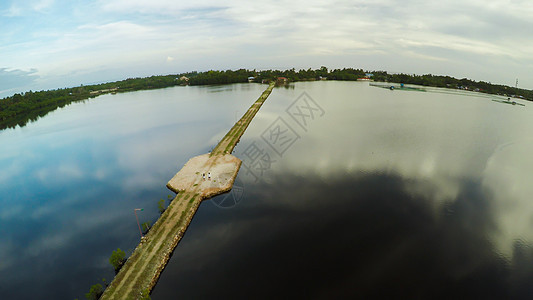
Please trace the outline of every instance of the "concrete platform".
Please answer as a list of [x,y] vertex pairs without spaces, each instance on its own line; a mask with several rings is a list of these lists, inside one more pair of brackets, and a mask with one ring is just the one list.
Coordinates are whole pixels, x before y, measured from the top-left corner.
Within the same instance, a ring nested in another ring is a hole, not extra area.
[[[216,155],[209,158],[209,153],[191,158],[177,174],[167,183],[167,187],[171,190],[176,193],[185,191],[189,192],[198,193],[202,199],[206,199],[230,190],[241,166],[241,160],[234,156],[229,154],[221,155]],[[211,179],[208,178],[209,171],[211,174]],[[204,181],[202,174],[206,176]]]

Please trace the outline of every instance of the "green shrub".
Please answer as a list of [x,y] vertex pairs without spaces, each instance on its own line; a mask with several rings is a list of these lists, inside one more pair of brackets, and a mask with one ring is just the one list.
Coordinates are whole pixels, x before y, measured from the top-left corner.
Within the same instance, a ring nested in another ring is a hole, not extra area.
[[114,267],[115,272],[118,273],[118,272],[125,262],[125,252],[119,248],[116,248],[118,249],[113,251],[111,256],[109,259],[110,264]]
[[150,222],[145,222],[141,224],[143,232],[144,233],[146,234],[150,228],[151,225]]
[[101,284],[94,284],[96,285],[92,285],[89,292],[85,294],[86,299],[92,300],[96,300],[100,298],[103,293],[103,288]]
[[162,199],[161,198],[158,202],[158,208],[161,215],[165,210],[164,203],[166,202]]

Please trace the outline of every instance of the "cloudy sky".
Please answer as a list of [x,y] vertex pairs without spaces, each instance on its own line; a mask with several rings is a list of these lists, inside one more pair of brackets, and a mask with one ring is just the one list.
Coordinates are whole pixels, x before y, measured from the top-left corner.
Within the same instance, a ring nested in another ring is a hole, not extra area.
[[533,2],[522,0],[444,0],[438,1],[406,0],[402,1],[384,0],[325,1],[305,0],[254,1],[234,0],[223,1],[205,0],[188,1],[168,0],[1,0],[0,5],[0,97],[21,91],[46,89],[117,80],[134,77],[213,69],[317,68],[323,65],[332,68],[347,67],[421,74],[430,73],[514,85],[517,77],[521,88],[533,89],[533,37]]

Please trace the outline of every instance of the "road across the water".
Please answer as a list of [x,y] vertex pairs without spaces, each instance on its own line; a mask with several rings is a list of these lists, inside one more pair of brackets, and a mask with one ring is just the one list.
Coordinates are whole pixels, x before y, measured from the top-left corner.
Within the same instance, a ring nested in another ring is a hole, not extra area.
[[241,161],[231,153],[255,115],[269,95],[274,87],[274,83],[271,83],[258,99],[210,153],[191,158],[185,165],[167,184],[168,188],[178,193],[175,198],[136,248],[131,256],[104,292],[101,299],[139,299],[148,294],[156,284],[160,274],[165,267],[173,251],[183,236],[202,200],[230,190],[241,165]]

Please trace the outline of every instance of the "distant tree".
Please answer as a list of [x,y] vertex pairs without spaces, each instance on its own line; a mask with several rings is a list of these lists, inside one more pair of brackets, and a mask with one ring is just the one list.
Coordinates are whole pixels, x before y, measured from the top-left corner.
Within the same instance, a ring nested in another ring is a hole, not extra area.
[[322,67],[314,72],[319,76],[326,77],[328,76],[328,68],[324,66],[320,66]]
[[165,210],[164,203],[165,203],[164,199],[160,199],[158,202],[158,208],[161,215]]
[[[292,82],[300,80],[315,80],[320,77],[326,77],[330,80],[342,80],[353,81],[364,76],[366,72],[361,69],[346,68],[330,70],[323,65],[320,69],[301,69],[297,71],[293,68],[288,70],[248,70],[244,69],[220,71],[192,72],[171,75],[155,76],[144,78],[130,78],[120,81],[91,85],[45,91],[29,91],[25,93],[17,93],[12,96],[0,99],[0,130],[25,125],[30,122],[35,121],[56,109],[78,101],[82,101],[108,93],[118,93],[175,86],[180,84],[179,77],[184,76],[189,78],[188,84],[193,85],[240,83],[248,82],[248,77],[253,76],[257,82],[276,80],[277,77],[286,77]],[[392,82],[430,86],[476,90],[486,93],[512,96],[513,95],[520,96],[533,101],[533,90],[527,90],[514,87],[492,84],[488,82],[477,82],[466,78],[458,79],[448,76],[431,75],[389,74],[385,71],[373,71],[373,81]]]
[[91,300],[98,300],[101,296],[103,293],[103,288],[101,284],[94,284],[96,285],[92,285],[89,292],[85,294],[85,298]]
[[119,273],[118,272],[125,262],[125,252],[119,248],[116,248],[118,249],[113,251],[111,256],[109,259],[110,264],[114,267],[115,273]]

